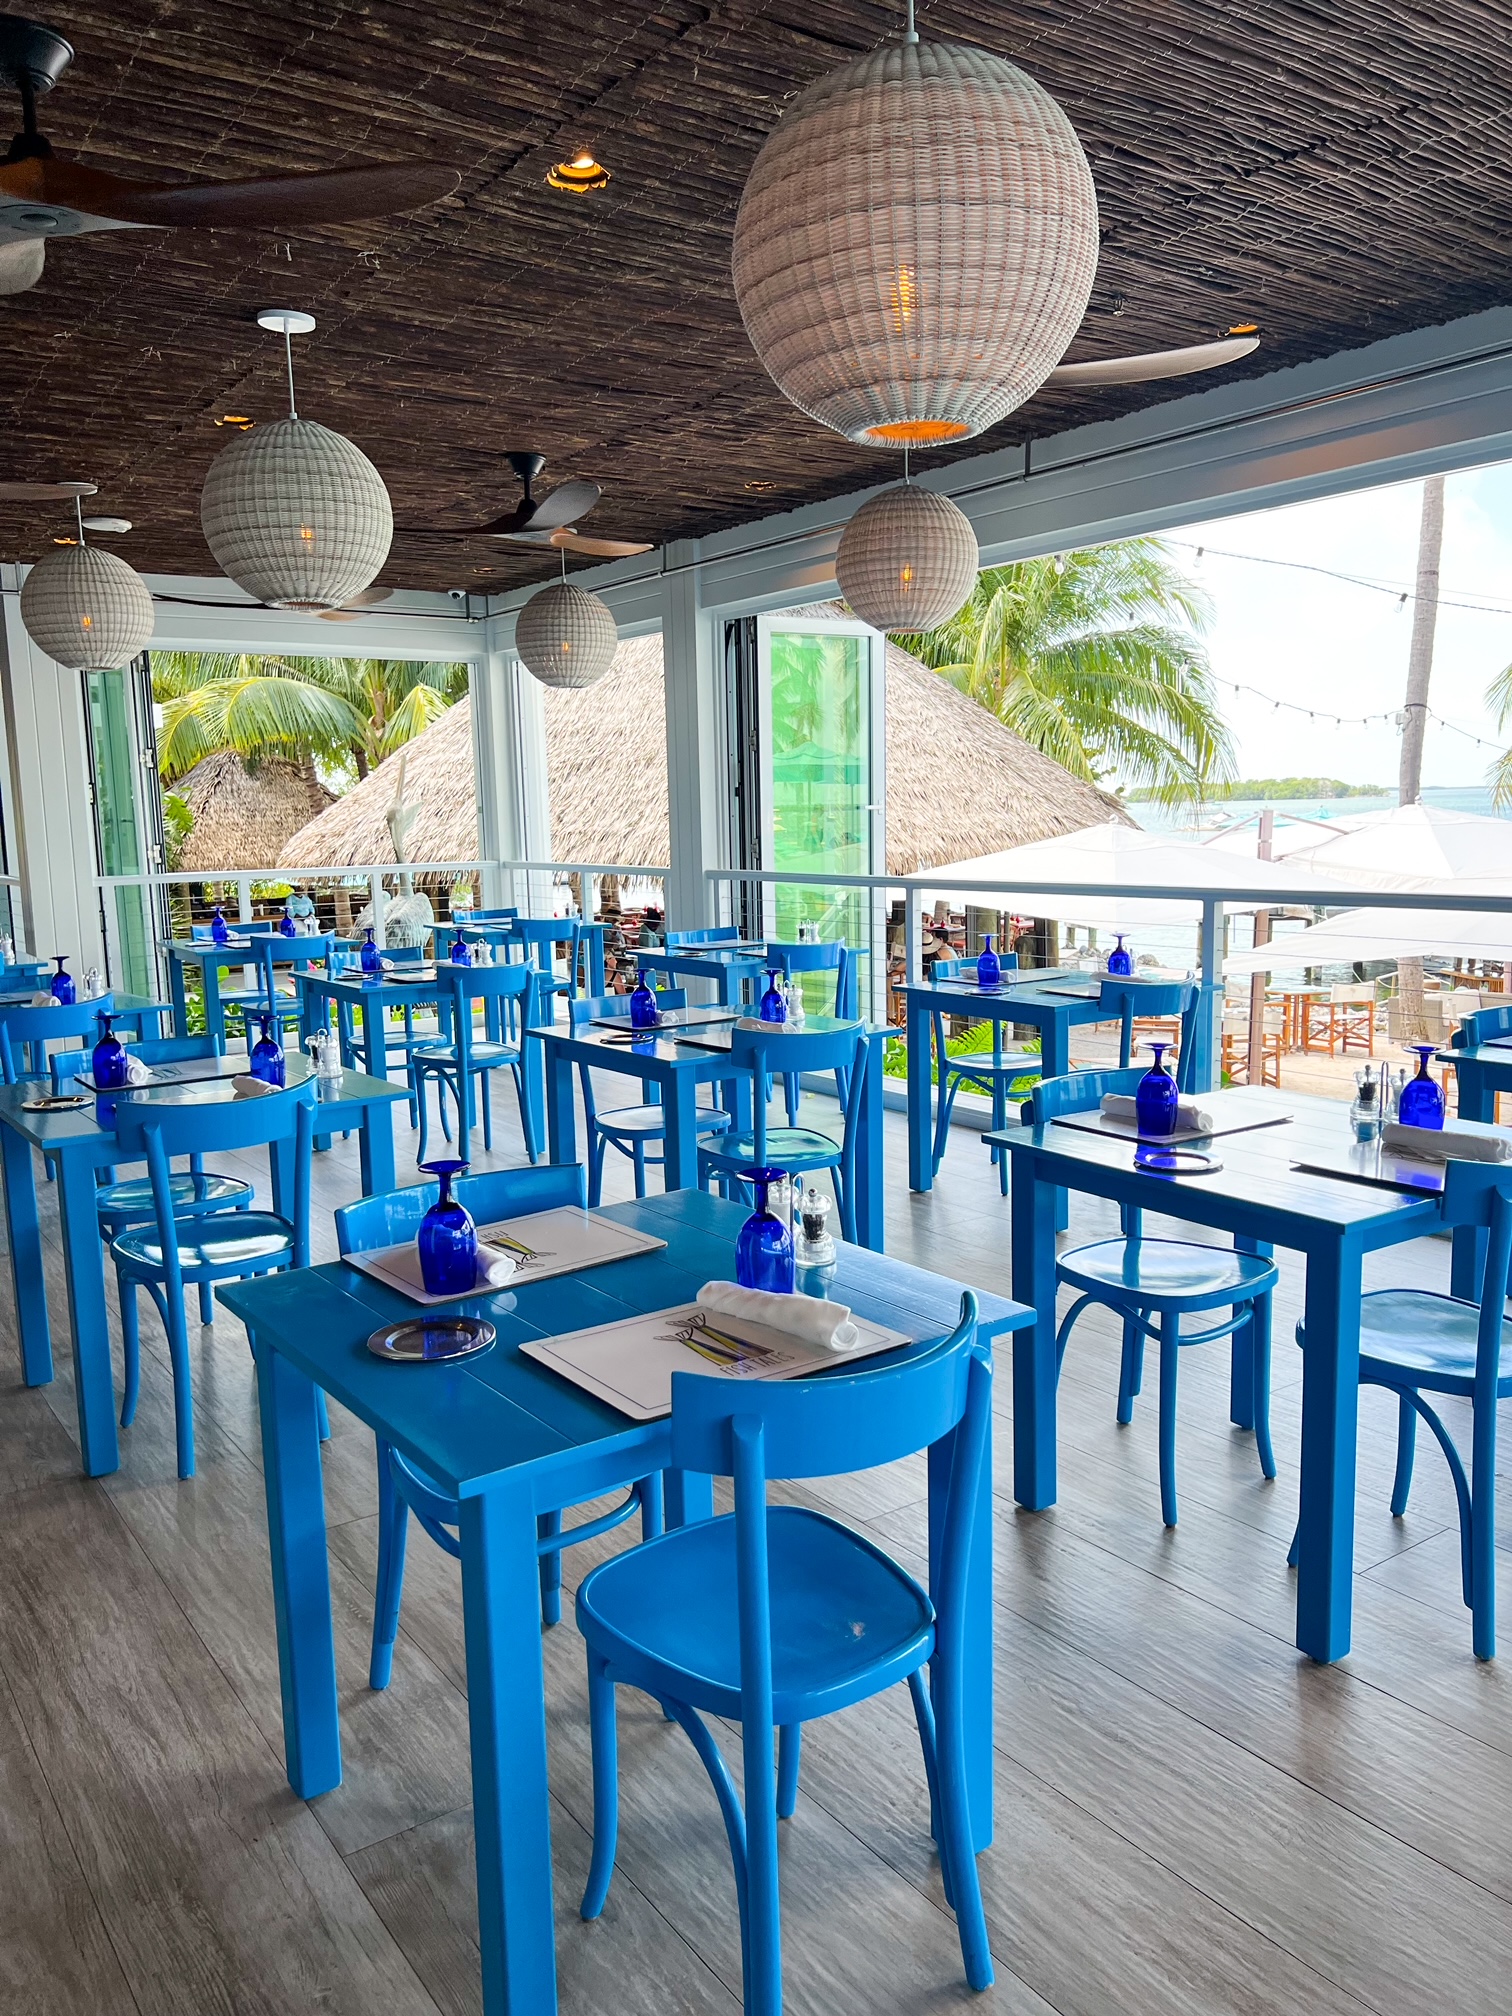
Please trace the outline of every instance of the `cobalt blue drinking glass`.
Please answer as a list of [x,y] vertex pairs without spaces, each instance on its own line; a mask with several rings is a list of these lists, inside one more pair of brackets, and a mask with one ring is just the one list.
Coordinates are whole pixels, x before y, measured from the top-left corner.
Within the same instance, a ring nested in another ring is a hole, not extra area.
[[127,1082],[127,1050],[113,1032],[112,1017],[102,1013],[99,1017],[101,1034],[91,1053],[91,1073],[97,1090],[124,1086]]
[[297,935],[296,929],[293,918],[286,913],[279,922],[277,929],[279,934],[285,937],[292,937]]
[[359,953],[361,969],[365,975],[373,976],[380,975],[382,968],[381,954],[376,945],[374,927],[367,927],[364,941]]
[[418,1165],[423,1173],[435,1176],[441,1192],[421,1222],[416,1242],[425,1292],[437,1296],[472,1293],[477,1281],[477,1234],[474,1220],[464,1206],[453,1199],[450,1186],[454,1178],[465,1171],[469,1164],[456,1160],[441,1160]]
[[759,1020],[780,1025],[786,1021],[786,1005],[777,983],[780,975],[780,968],[768,969],[768,987],[761,997],[759,1008]]
[[757,1206],[741,1227],[736,1244],[736,1281],[742,1287],[781,1293],[793,1293],[795,1282],[795,1255],[790,1230],[786,1223],[768,1208],[769,1186],[781,1180],[784,1172],[770,1167],[740,1170],[740,1177],[754,1186]]
[[1154,1064],[1140,1081],[1135,1091],[1136,1123],[1141,1135],[1168,1136],[1176,1132],[1179,1098],[1176,1082],[1163,1066],[1163,1052],[1169,1048],[1170,1044],[1156,1043],[1151,1046],[1154,1054]]
[[1133,972],[1133,955],[1124,947],[1124,934],[1115,932],[1116,946],[1108,956],[1106,969],[1109,974],[1116,977],[1130,977]]
[[473,963],[469,944],[462,938],[460,928],[450,946],[449,957],[452,964],[469,968]]
[[977,979],[980,986],[989,987],[998,985],[1001,979],[1001,964],[993,945],[993,934],[985,934],[984,947],[977,959]]
[[1445,1121],[1445,1102],[1443,1088],[1431,1077],[1429,1065],[1437,1046],[1432,1044],[1416,1044],[1409,1047],[1417,1052],[1419,1059],[1418,1072],[1401,1090],[1397,1118],[1402,1125],[1441,1129]]
[[281,1088],[285,1083],[285,1056],[282,1046],[269,1031],[274,1019],[271,1014],[263,1014],[258,1017],[261,1033],[250,1054],[249,1075]]
[[224,945],[229,941],[230,933],[221,909],[218,904],[213,911],[211,926],[211,936],[214,943]]
[[76,999],[76,987],[73,977],[64,970],[66,955],[53,955],[59,971],[52,977],[50,991],[58,1005],[72,1005]]
[[631,1028],[653,1028],[658,1021],[659,1011],[655,996],[644,971],[639,971],[635,989],[631,993],[629,1005]]

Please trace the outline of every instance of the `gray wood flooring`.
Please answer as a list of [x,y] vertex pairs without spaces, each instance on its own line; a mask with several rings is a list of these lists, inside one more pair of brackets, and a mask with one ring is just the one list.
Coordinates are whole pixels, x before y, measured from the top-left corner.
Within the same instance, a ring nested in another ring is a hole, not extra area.
[[[1159,1525],[1153,1389],[1126,1430],[1114,1421],[1117,1344],[1109,1325],[1083,1322],[1061,1383],[1061,1500],[1050,1513],[1023,1515],[1011,1501],[1010,1381],[997,1381],[997,1841],[981,1862],[999,1983],[983,1999],[967,1991],[928,1836],[927,1800],[905,1695],[888,1696],[809,1731],[798,1813],[783,1829],[786,1995],[793,2016],[913,2016],[970,2006],[1014,2016],[1311,2016],[1324,2012],[1505,2012],[1512,2004],[1512,1673],[1474,1662],[1459,1591],[1452,1488],[1426,1437],[1409,1516],[1389,1517],[1395,1414],[1381,1395],[1363,1396],[1354,1654],[1326,1671],[1295,1654],[1286,1548],[1295,1514],[1301,1365],[1291,1340],[1302,1270],[1284,1255],[1273,1400],[1280,1479],[1262,1482],[1251,1438],[1229,1428],[1224,1347],[1183,1355],[1178,1530]],[[9,1309],[0,1309],[0,2011],[6,2016],[306,2016],[465,2016],[479,2008],[462,1641],[456,1566],[416,1532],[392,1688],[376,1697],[365,1686],[375,1552],[372,1438],[339,1410],[325,1458],[347,1778],[338,1791],[305,1805],[285,1785],[251,1368],[243,1331],[226,1317],[195,1340],[199,1476],[175,1479],[167,1357],[148,1317],[142,1402],[117,1475],[93,1484],[78,1476],[68,1364],[49,1389],[22,1388]],[[685,1738],[640,1696],[623,1697],[621,1859],[605,1917],[588,1927],[576,1917],[591,1813],[583,1660],[569,1605],[547,1642],[561,2004],[568,2016],[716,2016],[739,2007],[739,1946],[732,1877],[713,1798]],[[936,1191],[908,1195],[901,1123],[889,1118],[889,1250],[987,1288],[1009,1291],[1007,1210],[974,1137],[957,1129]],[[921,1463],[796,1489],[916,1562],[924,1541]],[[317,1159],[317,1257],[333,1252],[329,1208],[355,1194],[355,1143]],[[1432,1241],[1381,1256],[1373,1280],[1444,1285],[1448,1249]],[[508,1101],[500,1096],[498,1161],[521,1159]],[[623,1532],[568,1556],[569,1587]],[[1082,1206],[1072,1230],[1104,1230],[1102,1207]],[[1512,1494],[1504,1495],[1500,1533],[1512,1546]]]

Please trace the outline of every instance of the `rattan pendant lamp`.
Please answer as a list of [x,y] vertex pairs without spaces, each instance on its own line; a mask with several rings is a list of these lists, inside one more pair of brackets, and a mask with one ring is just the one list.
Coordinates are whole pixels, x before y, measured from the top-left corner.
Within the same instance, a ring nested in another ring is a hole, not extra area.
[[957,614],[970,596],[979,570],[979,549],[972,523],[952,500],[907,481],[879,492],[859,507],[841,534],[836,557],[836,576],[844,599],[858,618],[885,632],[919,632],[936,628]]
[[931,445],[974,437],[1024,403],[1060,361],[1084,316],[1096,266],[1099,221],[1091,172],[1076,133],[1058,103],[1026,73],[1001,58],[967,46],[918,40],[910,0],[905,36],[819,80],[800,95],[764,143],[742,194],[734,235],[733,279],[740,312],[757,355],[783,393],[804,412],[858,443],[898,447]]
[[29,569],[18,602],[22,621],[30,637],[50,659],[73,670],[95,670],[124,668],[142,651],[154,632],[155,614],[150,593],[139,574],[119,556],[86,543],[80,500],[76,495],[77,543],[56,546]]
[[550,688],[569,689],[590,687],[608,673],[618,646],[617,626],[613,614],[601,598],[570,583],[566,578],[565,551],[561,556],[562,578],[537,592],[521,607],[516,624],[515,646],[521,660],[536,679]]
[[291,336],[314,329],[314,318],[298,310],[263,310],[257,317],[260,326],[284,334],[288,364],[290,416],[240,435],[214,460],[201,498],[202,529],[217,562],[231,579],[261,602],[277,607],[321,611],[343,606],[374,581],[388,556],[394,527],[390,500],[380,472],[357,446],[339,433],[298,416],[295,404]]

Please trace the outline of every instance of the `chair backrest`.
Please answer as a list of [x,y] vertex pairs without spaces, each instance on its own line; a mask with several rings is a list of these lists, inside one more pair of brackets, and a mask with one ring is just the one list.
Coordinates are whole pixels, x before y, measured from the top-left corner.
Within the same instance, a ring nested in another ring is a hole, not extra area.
[[1367,982],[1333,984],[1330,988],[1329,999],[1331,1005],[1360,1005],[1373,1004],[1375,999],[1375,983]]
[[[605,997],[580,997],[568,1001],[569,1025],[573,1033],[588,1027],[594,1022],[609,1019],[628,1021],[630,1014],[630,995],[616,994]],[[650,972],[647,977],[656,995],[658,1006],[664,1011],[681,1010],[687,1006],[687,990],[656,985],[663,975]],[[592,1082],[592,1066],[579,1061],[578,1072],[587,1128],[591,1136],[597,1115],[596,1100]]]
[[12,1006],[0,1008],[0,1073],[8,1086],[17,1083],[19,1072],[16,1051],[24,1049],[33,1068],[39,1075],[43,1068],[43,1045],[83,1038],[92,1046],[98,1032],[99,1015],[113,1012],[113,993],[89,1000],[51,1007]]
[[444,961],[437,964],[438,1014],[444,1038],[457,1046],[460,1069],[467,1070],[473,1037],[472,1004],[481,1000],[490,1016],[496,1008],[504,1012],[500,1036],[512,1041],[519,1027],[530,1027],[536,1022],[538,969],[529,962],[463,968]]
[[1200,990],[1192,981],[1158,982],[1119,977],[1104,977],[1099,988],[1099,1004],[1118,1017],[1121,1025],[1120,1042],[1122,1058],[1132,1062],[1133,1025],[1134,1019],[1180,1017],[1181,1024],[1178,1051],[1177,1081],[1181,1091],[1190,1091],[1196,1056],[1195,1031]]
[[1509,1275],[1512,1271],[1512,1171],[1505,1165],[1452,1160],[1445,1165],[1443,1220],[1445,1227],[1474,1226],[1489,1228],[1482,1281],[1473,1395],[1478,1422],[1487,1418],[1482,1409],[1494,1409],[1501,1366]]
[[[129,1045],[129,1054],[148,1066],[206,1059],[224,1055],[224,1043],[212,1034],[184,1037],[149,1039]],[[79,1073],[89,1069],[92,1057],[92,1046],[54,1053],[50,1059],[53,1093],[57,1095],[67,1090]]]
[[1044,1124],[1057,1118],[1098,1108],[1105,1094],[1132,1095],[1146,1072],[1143,1066],[1094,1070],[1078,1070],[1059,1076],[1040,1080],[1020,1107],[1020,1115],[1025,1125]]
[[519,917],[518,907],[498,907],[474,910],[453,918],[452,922],[464,925],[471,923],[486,923],[515,920]]
[[[768,1074],[778,1076],[837,1071],[848,1075],[843,1138],[843,1176],[848,1184],[852,1171],[864,1092],[865,1068],[870,1040],[863,1025],[855,1024],[833,1031],[797,1031],[768,1035],[760,1029],[732,1028],[730,1058],[732,1065],[754,1071],[756,1087],[764,1087]],[[758,1095],[752,1102],[755,1163],[762,1166],[767,1160],[767,1126],[766,1099]]]
[[673,1462],[680,1467],[733,1477],[743,1736],[748,1783],[770,1782],[772,1736],[772,1661],[767,1489],[768,1479],[822,1476],[872,1467],[931,1446],[955,1430],[946,1492],[942,1542],[930,1581],[937,1612],[937,1684],[959,1689],[965,1618],[964,1595],[976,1506],[982,1482],[991,1400],[991,1359],[976,1343],[977,1304],[970,1292],[963,1295],[958,1328],[933,1348],[901,1362],[844,1376],[747,1383],[689,1373],[673,1374],[670,1437]]
[[[494,1170],[455,1180],[451,1192],[480,1225],[544,1210],[586,1204],[586,1174],[582,1164]],[[334,1211],[338,1250],[343,1255],[399,1244],[415,1235],[424,1216],[439,1195],[439,1185],[431,1182],[357,1200]]]
[[768,941],[765,956],[768,965],[779,967],[786,978],[808,972],[833,970],[836,974],[833,1012],[837,1017],[854,1019],[858,1014],[858,959],[843,940],[818,943],[787,943]]
[[715,945],[740,941],[742,935],[739,927],[731,925],[690,930],[668,931],[665,935],[665,945],[667,950],[700,945]]
[[1453,1034],[1450,1045],[1456,1048],[1472,1048],[1492,1037],[1504,1035],[1512,1031],[1512,1002],[1506,1005],[1484,1008],[1465,1017]]

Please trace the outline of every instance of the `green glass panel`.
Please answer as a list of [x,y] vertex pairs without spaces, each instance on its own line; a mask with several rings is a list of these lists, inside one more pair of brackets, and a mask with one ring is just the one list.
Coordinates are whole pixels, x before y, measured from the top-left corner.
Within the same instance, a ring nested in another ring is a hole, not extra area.
[[[87,694],[94,767],[95,811],[101,872],[106,875],[130,875],[143,873],[143,855],[134,782],[134,751],[127,675],[119,670],[100,670],[87,673]],[[116,985],[129,991],[151,994],[155,989],[147,890],[142,887],[122,887],[113,891],[120,972],[114,975]]]
[[[871,748],[869,640],[856,635],[773,631],[770,641],[772,869],[782,871],[812,869],[835,874],[865,874],[871,872]],[[780,941],[796,941],[800,922],[818,924],[821,939],[841,939],[864,954],[868,939],[868,892],[779,883],[774,890],[775,934]],[[805,1007],[821,1013],[833,1005],[833,978],[815,974],[804,981]],[[865,1000],[866,976],[862,971],[861,998]]]

